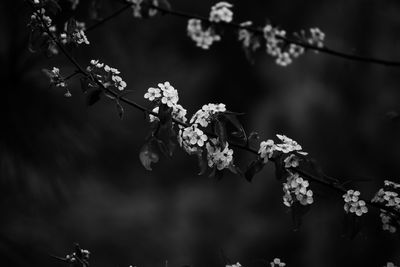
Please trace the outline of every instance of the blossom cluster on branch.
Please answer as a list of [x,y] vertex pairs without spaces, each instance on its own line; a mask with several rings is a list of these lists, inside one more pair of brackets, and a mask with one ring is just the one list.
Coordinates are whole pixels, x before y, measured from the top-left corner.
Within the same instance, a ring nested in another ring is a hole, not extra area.
[[[41,46],[56,55],[60,50],[77,69],[76,73],[80,74],[83,92],[88,94],[88,104],[95,104],[103,95],[115,100],[121,118],[124,111],[121,102],[128,104],[148,114],[150,131],[140,152],[139,157],[145,169],[151,170],[151,164],[158,162],[160,153],[171,157],[177,144],[186,152],[197,157],[201,175],[210,170],[210,176],[221,178],[226,170],[245,177],[249,182],[269,162],[275,164],[277,178],[283,185],[283,204],[293,211],[294,217],[303,215],[314,201],[315,195],[311,188],[316,182],[343,193],[344,211],[354,219],[368,212],[368,207],[379,208],[383,230],[395,233],[400,224],[400,184],[386,180],[383,188],[379,190],[371,201],[361,200],[359,191],[345,189],[339,182],[322,174],[299,143],[284,135],[277,134],[279,141],[269,140],[259,142],[257,151],[251,147],[257,139],[255,133],[247,134],[239,120],[240,114],[228,110],[224,103],[211,103],[204,105],[187,120],[187,111],[179,102],[178,90],[168,82],[160,83],[155,87],[149,87],[144,96],[152,105],[150,110],[124,97],[119,93],[128,86],[120,75],[120,71],[97,60],[91,60],[89,66],[83,69],[64,47],[72,43],[76,45],[84,43],[89,44],[85,34],[85,24],[72,20],[67,22],[62,33],[58,32],[46,10],[46,4],[57,2],[53,0],[43,1],[33,0],[34,10],[29,24],[31,31],[41,42]],[[196,39],[200,47],[207,48],[216,40],[220,38],[218,26],[230,23],[233,17],[232,5],[226,2],[219,2],[211,8],[208,25],[203,25],[201,20],[189,20],[190,27],[189,36]],[[267,53],[275,57],[278,64],[285,66],[304,52],[304,46],[287,41],[286,32],[268,24],[262,30]],[[130,0],[134,13],[144,17],[144,12],[149,16],[155,15],[156,7],[162,4],[166,5],[166,1],[154,0],[143,9],[144,0]],[[311,45],[322,48],[325,35],[317,28],[312,28],[307,35],[304,31],[297,35],[298,39]],[[239,31],[239,39],[251,49],[261,46],[261,40],[245,28],[253,24],[245,21]],[[54,67],[50,70],[44,70],[53,86],[67,89],[67,96],[71,95],[67,88],[66,78],[60,74],[59,68]],[[236,147],[253,153],[257,156],[244,170],[235,163]],[[286,266],[278,259],[274,259],[270,266]],[[80,251],[83,258],[89,257],[89,252]],[[71,262],[77,254],[73,254],[65,258]],[[204,41],[204,34],[213,37]]]

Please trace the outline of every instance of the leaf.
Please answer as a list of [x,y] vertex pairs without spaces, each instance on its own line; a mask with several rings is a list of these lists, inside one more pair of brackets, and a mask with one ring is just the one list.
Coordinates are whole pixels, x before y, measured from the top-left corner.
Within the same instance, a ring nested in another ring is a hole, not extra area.
[[343,222],[343,231],[344,235],[351,239],[354,239],[361,229],[361,219],[360,217],[353,214],[345,214],[345,216]]
[[89,89],[89,87],[90,83],[88,78],[86,77],[81,77],[80,80],[81,89],[83,93],[86,93]]
[[226,126],[224,122],[220,120],[216,120],[214,124],[214,132],[218,137],[223,149],[225,148],[227,143],[227,139]]
[[203,157],[202,153],[198,153],[197,155],[198,161],[199,170],[200,170],[198,174],[198,175],[202,175],[206,172],[208,167],[206,159]]
[[[165,0],[158,0],[158,5],[159,7],[167,10],[171,10],[171,3],[170,5],[169,1]],[[166,12],[161,11],[161,13],[163,16]]]
[[91,106],[100,100],[102,92],[102,90],[100,89],[96,89],[94,90],[89,92],[87,96],[86,101],[88,106]]
[[287,170],[284,165],[284,158],[285,154],[282,154],[275,158],[275,172],[276,178],[278,181],[282,181],[286,179],[288,174]]
[[231,164],[228,165],[228,168],[232,173],[237,174],[241,176],[243,176],[243,173],[241,169],[235,165],[231,163]]
[[118,113],[118,114],[121,120],[123,119],[124,113],[124,109],[120,102],[118,101],[116,102],[116,106]]
[[265,165],[262,159],[261,158],[257,158],[257,159],[250,163],[246,169],[244,175],[247,181],[251,182],[255,174],[259,172],[263,169],[264,165]]
[[77,23],[75,19],[74,18],[70,18],[67,23],[67,27],[66,31],[68,36],[72,35],[75,32],[77,28]]
[[253,131],[253,132],[250,133],[248,137],[248,140],[249,142],[255,140],[253,141],[259,140],[259,135],[258,133]]
[[157,163],[159,159],[159,158],[158,154],[154,152],[151,148],[151,144],[152,143],[148,142],[142,148],[139,155],[140,160],[145,169],[150,171],[152,170],[151,165],[153,163]]
[[172,153],[169,149],[169,148],[162,140],[156,139],[156,142],[160,151],[165,155],[163,156],[170,157],[172,156]]
[[306,206],[303,205],[298,202],[294,202],[291,208],[292,218],[294,224],[295,230],[298,230],[302,223],[302,219],[305,214],[310,210],[310,205],[306,205]]
[[47,49],[48,36],[42,34],[42,32],[38,30],[34,29],[30,31],[29,38],[29,43],[28,48],[31,53],[35,53],[42,50]]
[[224,116],[224,118],[237,130],[231,133],[233,137],[235,137],[241,141],[245,142],[247,140],[246,133],[243,127],[243,126],[237,118],[237,114],[233,113],[226,113],[225,111]]
[[53,14],[56,14],[62,10],[57,0],[48,0],[46,3],[46,11],[47,11]]
[[222,170],[218,170],[215,166],[209,176],[210,178],[214,178],[213,177],[217,178],[217,180],[221,180],[223,177],[223,172]]

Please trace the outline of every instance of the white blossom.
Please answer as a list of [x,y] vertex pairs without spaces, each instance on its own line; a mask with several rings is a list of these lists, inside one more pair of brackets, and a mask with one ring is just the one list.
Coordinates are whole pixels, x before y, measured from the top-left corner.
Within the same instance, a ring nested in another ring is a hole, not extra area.
[[228,148],[230,147],[226,144],[225,148],[222,148],[220,143],[216,139],[212,139],[206,144],[207,154],[208,166],[212,168],[213,167],[215,166],[218,170],[221,170],[228,167],[232,162],[233,158],[233,150]]
[[209,18],[210,21],[215,22],[224,22],[228,23],[232,21],[233,17],[233,12],[229,9],[233,7],[233,5],[227,2],[220,2],[212,6]]
[[216,104],[211,103],[206,105],[205,105],[193,115],[190,121],[190,123],[194,123],[199,124],[203,127],[207,127],[213,118],[214,115],[221,112],[225,112],[226,111],[226,107],[224,103]]
[[272,156],[275,150],[275,145],[273,140],[270,139],[266,141],[262,141],[260,144],[260,149],[259,147],[258,153],[263,160],[264,163],[267,163],[268,161]]
[[303,205],[308,205],[314,203],[313,195],[313,191],[309,189],[309,182],[301,177],[296,173],[291,173],[287,178],[287,182],[283,184],[283,189],[284,193],[283,200],[285,206],[291,207],[296,200]]
[[273,267],[282,267],[286,266],[286,263],[282,262],[279,258],[275,258],[271,263],[270,261],[270,266]]
[[359,191],[349,190],[348,190],[346,194],[342,195],[345,202],[344,209],[347,213],[354,213],[358,216],[360,216],[363,214],[368,212],[368,208],[365,201],[359,199],[360,193]]
[[210,27],[204,30],[201,23],[201,20],[197,19],[190,19],[188,22],[187,29],[187,33],[190,38],[195,42],[198,47],[205,49],[209,49],[210,46],[216,41],[220,41],[221,37]]
[[290,155],[284,159],[285,168],[292,168],[292,167],[294,168],[299,166],[299,158],[294,154],[292,154]]
[[307,40],[309,44],[314,45],[320,48],[324,47],[325,34],[318,28],[311,28],[310,31],[311,36]]

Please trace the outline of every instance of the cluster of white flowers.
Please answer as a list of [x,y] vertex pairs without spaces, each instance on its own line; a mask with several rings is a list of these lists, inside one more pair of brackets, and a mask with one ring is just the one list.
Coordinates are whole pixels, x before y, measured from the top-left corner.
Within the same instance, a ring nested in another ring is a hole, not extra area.
[[[76,262],[78,257],[76,252],[71,253],[73,254],[66,255],[65,260],[66,258],[66,261],[72,264]],[[77,260],[83,260],[88,261],[90,256],[90,252],[88,250],[82,249],[80,250],[81,256],[82,257]]]
[[285,168],[292,168],[292,167],[294,168],[299,166],[299,158],[294,154],[290,154],[289,156],[284,159]]
[[200,129],[199,129],[197,124],[194,124],[190,126],[185,128],[180,128],[178,136],[178,141],[181,147],[189,154],[197,154],[201,152],[205,144],[208,139],[207,135]]
[[[263,28],[264,36],[266,43],[266,50],[269,55],[276,58],[276,63],[281,66],[287,66],[293,62],[293,58],[297,58],[302,55],[305,51],[304,47],[298,44],[290,43],[290,45],[286,39],[286,32],[275,27],[269,24],[268,24]],[[305,32],[301,31],[302,35],[302,39],[309,44],[317,47],[322,48],[324,45],[325,34],[321,30],[317,28],[311,28],[309,36],[306,36]]]
[[[72,22],[66,22],[64,25],[64,32],[61,33],[59,37],[60,42],[65,45],[65,44],[70,43],[80,44],[85,43],[83,44],[89,45],[90,43],[85,33],[86,27],[86,26],[85,22],[81,22],[76,21]],[[75,23],[75,28],[73,32],[68,35],[67,33],[68,23]]]
[[291,44],[287,47],[284,40],[283,40],[286,36],[286,31],[280,30],[276,27],[269,24],[267,24],[263,29],[265,41],[266,41],[266,52],[270,55],[276,58],[275,61],[278,65],[282,66],[286,66],[292,63],[292,58],[295,58],[301,55],[304,51],[303,47],[293,44]]
[[273,267],[282,267],[286,266],[286,263],[282,262],[279,258],[275,258],[271,263],[270,261],[270,266]]
[[119,90],[121,91],[125,89],[127,85],[125,81],[119,76],[120,72],[118,69],[109,66],[99,62],[99,60],[91,60],[90,62],[90,66],[88,66],[86,70],[90,73],[106,87],[113,86]]
[[312,45],[316,46],[320,48],[324,47],[325,34],[318,28],[311,28],[310,31],[310,36],[307,40],[310,45]]
[[[37,9],[31,16],[29,25],[32,27],[36,27],[43,28],[43,27],[50,28],[52,23],[52,19],[44,13],[46,13],[46,12],[44,8],[39,8],[41,9]],[[40,2],[36,3],[39,4]]]
[[48,75],[50,79],[50,83],[56,87],[63,87],[63,88],[67,87],[67,85],[64,78],[61,76],[59,68],[55,67],[53,67],[52,70],[47,72]]
[[273,140],[270,139],[266,141],[262,141],[260,144],[260,147],[258,151],[258,153],[263,160],[264,163],[267,163],[270,158],[272,157],[275,150],[275,145]]
[[153,102],[153,101],[164,104],[171,108],[175,107],[176,108],[176,112],[180,113],[179,110],[180,108],[184,109],[179,105],[181,107],[176,107],[179,100],[178,92],[169,82],[165,82],[163,83],[159,83],[158,86],[160,88],[154,88],[150,87],[146,93],[145,92],[144,98],[149,100]]
[[209,103],[211,104],[203,105],[202,108],[195,113],[190,120],[191,125],[192,124],[199,124],[203,127],[207,127],[214,117],[214,115],[215,115],[221,112],[225,112],[226,108],[225,104],[219,103],[221,104],[217,104]]
[[296,200],[303,205],[308,205],[313,203],[313,190],[307,189],[309,186],[309,182],[301,177],[296,173],[292,173],[288,172],[291,174],[287,178],[287,182],[283,184],[283,192],[284,190],[283,201],[284,205],[291,207]]
[[384,266],[382,267],[397,267],[394,263],[390,262],[389,262]]
[[[302,147],[295,141],[288,137],[284,135],[277,134],[278,139],[282,142],[275,144],[273,140],[270,139],[266,141],[262,141],[260,144],[260,147],[258,151],[259,156],[263,159],[264,163],[267,163],[270,158],[272,157],[274,152],[278,151],[285,154],[293,152],[296,152],[303,155],[307,155],[307,153],[302,151]],[[299,166],[298,165],[298,158],[293,154],[285,159],[285,168],[295,167]]]
[[43,68],[43,72],[50,78],[50,84],[53,86],[58,87],[65,88],[66,91],[63,96],[70,97],[72,96],[70,92],[67,87],[67,84],[65,80],[60,73],[60,72],[59,68],[55,67],[53,67],[52,70],[44,69]]
[[233,5],[227,2],[220,2],[211,7],[211,9],[209,19],[212,22],[224,22],[228,23],[232,21],[233,17],[233,12],[229,9],[233,7]]
[[344,209],[347,213],[354,213],[358,216],[360,216],[368,212],[368,208],[365,201],[359,199],[360,193],[359,191],[349,190],[348,190],[346,194],[342,195],[345,202]]
[[[257,50],[261,45],[259,41],[252,32],[244,28],[243,28],[238,31],[238,40],[242,42],[243,47],[247,49],[251,49],[253,51]],[[243,27],[248,27],[252,26],[252,22],[250,21],[247,21],[239,24]]]
[[218,170],[221,170],[226,168],[232,163],[233,157],[233,150],[229,148],[227,143],[224,149],[221,145],[217,139],[213,138],[206,144],[207,154],[208,166],[212,168],[213,167],[215,166]]
[[[400,197],[399,192],[400,184],[391,181],[385,180],[384,183],[384,188],[382,188],[376,193],[374,198],[370,201],[383,204],[387,207],[390,207],[399,212],[400,212]],[[395,233],[397,230],[397,226],[400,225],[400,220],[398,217],[397,220],[390,214],[385,210],[381,209],[380,218],[381,216],[382,226],[383,230],[389,231],[391,233]]]
[[209,49],[209,48],[214,42],[222,40],[221,39],[221,38],[215,31],[212,27],[208,27],[207,29],[203,29],[202,23],[201,20],[197,19],[190,19],[189,21],[188,19],[187,32],[189,37],[195,42],[198,47],[205,49]]
[[[177,104],[172,107],[172,111],[171,113],[172,117],[183,122],[186,122],[187,120],[186,116],[187,112],[187,110],[183,108],[180,104]],[[159,118],[151,114],[149,116],[150,122],[159,121]],[[159,105],[152,110],[152,111],[158,114],[159,110]]]

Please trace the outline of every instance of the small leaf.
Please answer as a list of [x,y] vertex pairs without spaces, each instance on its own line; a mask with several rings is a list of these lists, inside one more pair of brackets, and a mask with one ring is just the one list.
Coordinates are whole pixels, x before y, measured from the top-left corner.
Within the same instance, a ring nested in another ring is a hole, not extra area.
[[96,89],[88,93],[86,101],[88,106],[90,106],[94,104],[99,101],[101,97],[102,91],[101,89]]
[[34,29],[30,31],[29,37],[29,41],[28,48],[31,53],[35,53],[42,50],[47,49],[48,38],[50,38],[47,36],[42,34],[42,32],[38,30]]
[[116,106],[118,113],[118,114],[121,120],[123,119],[124,113],[124,109],[120,102],[118,101],[116,102]]
[[81,89],[83,93],[86,93],[89,89],[89,85],[90,83],[88,78],[86,77],[81,77],[80,80]]
[[354,239],[361,229],[361,219],[360,217],[353,214],[345,214],[343,225],[344,227],[343,231],[345,236],[346,236],[351,239]]
[[306,206],[303,205],[298,202],[294,202],[291,208],[292,218],[294,224],[295,230],[298,230],[302,223],[302,219],[305,214],[310,210],[310,205],[306,205]]
[[77,28],[77,23],[75,19],[74,18],[70,18],[67,23],[66,31],[68,36],[72,35],[76,30]]
[[218,137],[223,149],[226,147],[227,142],[227,138],[226,127],[224,122],[220,120],[216,120],[214,124],[214,132]]
[[253,131],[253,132],[250,133],[248,137],[248,141],[252,141],[255,140],[253,141],[259,140],[259,135],[258,133]]
[[286,179],[288,174],[287,170],[284,165],[284,154],[282,154],[275,158],[275,172],[276,178],[278,181],[282,181]]
[[206,159],[205,160],[202,154],[203,153],[198,153],[197,155],[198,161],[199,170],[200,170],[198,174],[198,175],[202,175],[206,172],[208,167]]
[[48,0],[46,3],[46,11],[47,11],[53,14],[56,14],[62,10],[59,4],[58,5],[58,1],[54,0]]
[[264,165],[265,165],[262,159],[259,158],[250,163],[248,167],[247,167],[245,172],[244,175],[247,181],[251,182],[255,174],[259,172],[263,169]]
[[142,148],[139,155],[140,160],[145,169],[150,171],[152,170],[151,165],[153,163],[157,163],[159,159],[159,158],[158,154],[154,152],[151,148],[151,146],[150,142],[147,142]]

